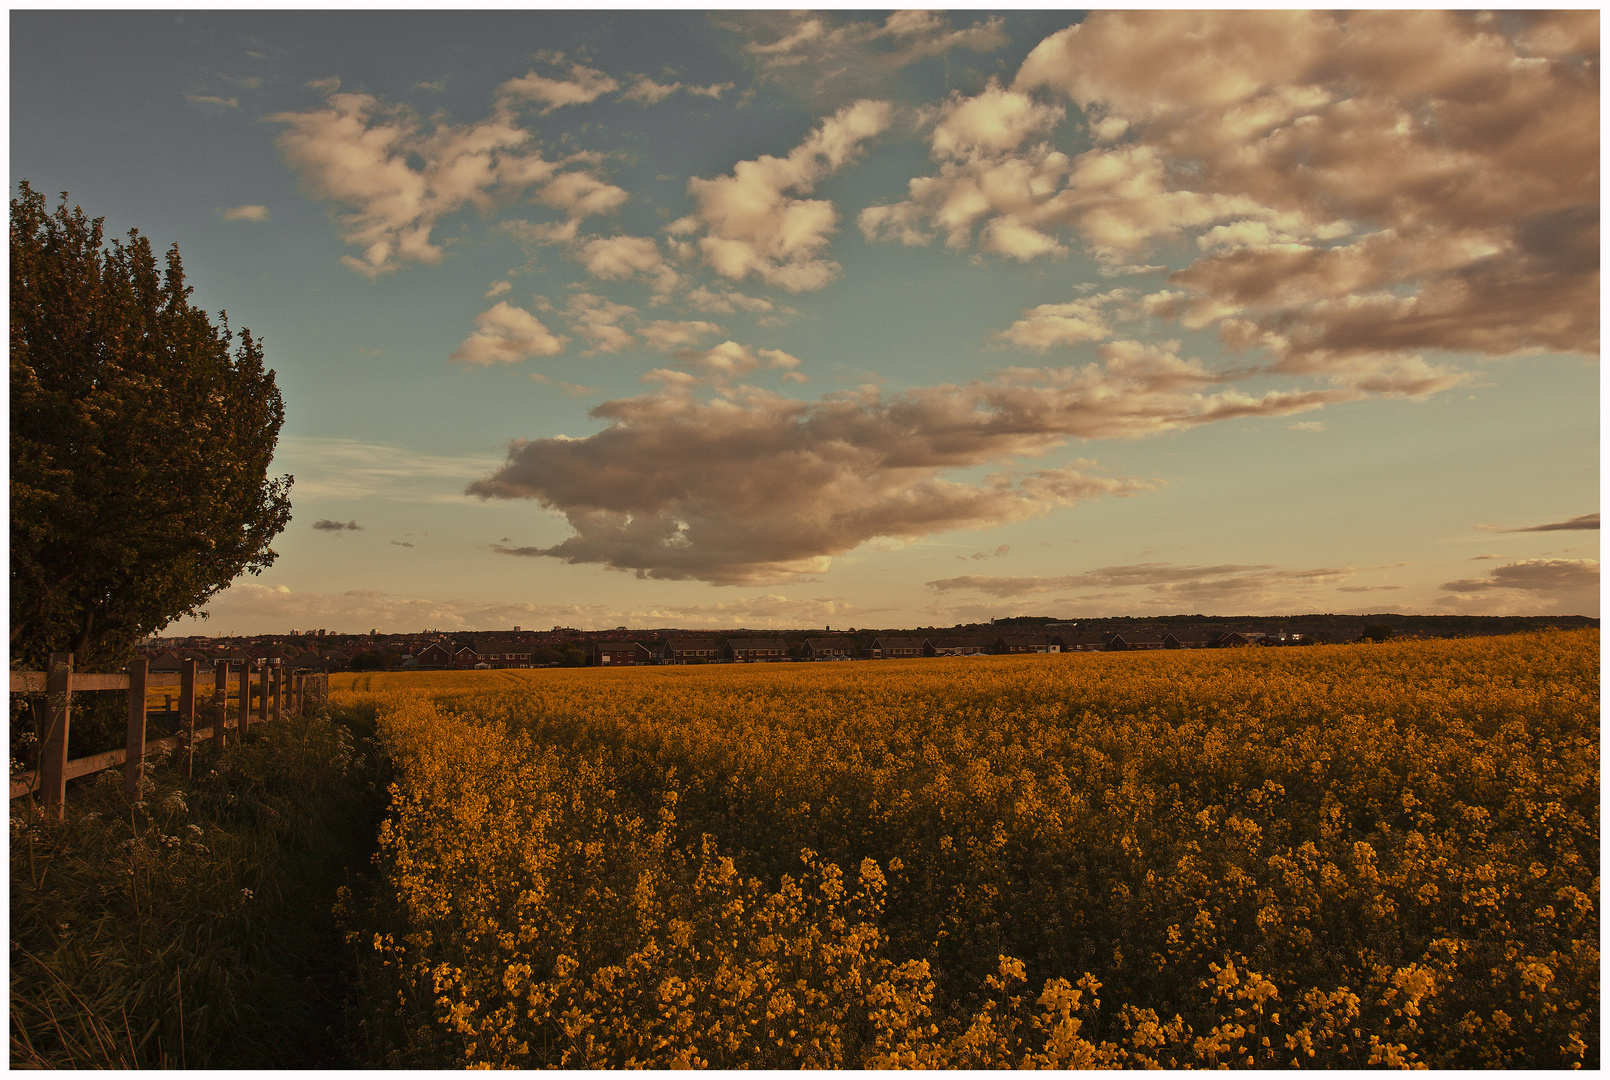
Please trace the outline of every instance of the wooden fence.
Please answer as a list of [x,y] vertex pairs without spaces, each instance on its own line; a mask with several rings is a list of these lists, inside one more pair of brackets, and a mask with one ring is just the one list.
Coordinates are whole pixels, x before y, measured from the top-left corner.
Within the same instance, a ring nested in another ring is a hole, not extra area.
[[[211,670],[201,668],[195,659],[185,659],[179,672],[151,672],[144,657],[131,661],[126,674],[74,673],[72,653],[54,653],[47,672],[11,671],[11,693],[45,693],[47,718],[38,770],[10,777],[11,799],[38,792],[47,811],[62,817],[67,780],[122,766],[125,791],[130,800],[137,798],[146,758],[157,753],[184,748],[187,774],[193,772],[195,748],[199,741],[210,739],[215,749],[224,748],[227,728],[235,728],[239,739],[246,737],[254,720],[259,723],[299,714],[305,705],[328,696],[328,675],[288,671],[278,658],[262,661],[216,660]],[[71,693],[92,690],[125,690],[129,703],[126,747],[74,760],[67,759]],[[177,686],[181,732],[166,738],[146,742],[149,691]],[[238,690],[234,717],[228,715],[230,679],[233,674]],[[198,729],[196,725],[203,708],[212,725]]]

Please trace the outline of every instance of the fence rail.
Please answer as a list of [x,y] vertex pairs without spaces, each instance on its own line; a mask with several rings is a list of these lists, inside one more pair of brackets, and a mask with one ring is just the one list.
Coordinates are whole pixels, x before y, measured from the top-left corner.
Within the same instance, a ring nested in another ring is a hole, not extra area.
[[[38,770],[10,776],[10,799],[39,793],[46,809],[60,819],[64,811],[66,781],[122,765],[127,797],[136,799],[147,757],[169,750],[185,749],[187,773],[193,773],[195,748],[200,740],[210,740],[217,750],[226,746],[226,730],[234,728],[239,739],[248,736],[251,724],[299,714],[309,702],[328,697],[328,675],[289,671],[278,661],[216,661],[210,669],[202,669],[195,659],[185,660],[179,673],[151,672],[144,657],[131,662],[127,673],[74,673],[72,653],[52,654],[48,672],[11,671],[11,693],[45,693],[47,717]],[[93,690],[127,691],[128,725],[126,747],[69,761],[67,755],[72,692]],[[183,729],[178,734],[146,742],[149,690],[178,687],[179,716]],[[230,675],[236,679],[235,716],[229,716]],[[211,726],[197,728],[198,716],[204,708]]]

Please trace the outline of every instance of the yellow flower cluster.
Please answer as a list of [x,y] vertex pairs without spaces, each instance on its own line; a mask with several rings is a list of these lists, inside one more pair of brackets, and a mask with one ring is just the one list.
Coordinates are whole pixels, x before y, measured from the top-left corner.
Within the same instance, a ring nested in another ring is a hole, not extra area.
[[354,938],[373,951],[389,1064],[601,1067],[1594,1066],[1598,1065],[1598,632],[1574,630],[1491,639],[1280,649],[802,665],[359,676],[336,700],[373,703],[399,775],[381,844],[388,892],[355,921]]

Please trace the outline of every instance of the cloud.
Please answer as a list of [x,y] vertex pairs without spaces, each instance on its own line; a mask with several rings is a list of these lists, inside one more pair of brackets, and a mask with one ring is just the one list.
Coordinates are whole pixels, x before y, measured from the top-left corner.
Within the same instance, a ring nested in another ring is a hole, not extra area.
[[621,236],[593,238],[579,245],[576,256],[590,276],[609,281],[640,279],[646,281],[656,295],[664,296],[674,290],[681,280],[680,276],[665,258],[653,237]]
[[[1060,256],[1074,238],[1112,272],[1139,270],[1137,254],[1189,240],[1200,256],[1170,276],[1151,313],[1194,329],[1215,327],[1231,349],[1267,348],[1283,371],[1334,374],[1358,382],[1361,367],[1402,372],[1423,350],[1503,356],[1533,349],[1597,355],[1599,290],[1597,18],[1580,12],[1493,14],[1458,11],[1187,11],[1102,11],[1045,39],[1028,55],[1011,84],[945,102],[930,140],[936,172],[910,180],[907,200],[863,212],[861,223],[869,238],[920,244],[935,230],[955,249],[977,248],[1021,260]],[[1046,94],[1076,106],[1095,146],[1078,152],[1038,139],[1049,130]],[[1422,385],[1444,387],[1457,374],[1445,371]]]
[[831,201],[798,197],[812,193],[816,184],[857,157],[864,144],[888,128],[893,108],[885,101],[860,100],[820,122],[808,137],[784,158],[767,155],[737,163],[730,175],[707,179],[695,177],[688,182],[689,195],[699,204],[696,212],[667,227],[674,236],[697,236],[697,252],[706,264],[725,277],[735,281],[754,275],[769,284],[797,292],[822,288],[838,274],[840,265],[822,257],[837,226],[838,214]]
[[645,106],[656,104],[682,88],[682,83],[661,84],[646,76],[637,76],[631,87],[621,94],[621,100],[635,101]]
[[1375,586],[1339,586],[1336,591],[1344,593],[1361,593],[1381,591],[1394,591],[1403,590],[1406,586],[1398,585],[1379,585]]
[[357,524],[355,520],[344,523],[328,519],[321,519],[313,524],[314,530],[329,531],[361,531],[363,527]]
[[249,204],[226,209],[222,211],[223,220],[227,222],[242,221],[260,222],[268,219],[269,212],[266,206],[253,204]]
[[564,393],[574,396],[585,396],[601,392],[599,388],[576,384],[560,380],[551,380],[546,376],[540,373],[530,373],[532,380],[539,383],[557,385]]
[[568,70],[569,79],[555,79],[529,72],[526,76],[507,81],[498,88],[499,95],[508,99],[542,103],[541,115],[546,115],[563,106],[591,103],[600,97],[619,88],[620,83],[603,72],[574,62]]
[[282,435],[276,450],[274,466],[295,476],[298,500],[322,499],[343,504],[368,497],[403,502],[437,502],[463,504],[469,501],[461,492],[465,483],[499,465],[499,458],[481,455],[447,456],[422,453],[397,444],[373,444],[356,440]]
[[630,199],[626,191],[585,172],[568,172],[560,175],[539,190],[536,197],[537,201],[566,213],[568,219],[575,220],[613,211]]
[[1518,590],[1528,592],[1558,594],[1574,594],[1591,590],[1596,594],[1599,581],[1599,563],[1594,560],[1538,559],[1509,564],[1489,570],[1484,578],[1451,581],[1440,586],[1441,590],[1460,593],[1475,593],[1496,590]]
[[494,298],[512,290],[512,283],[506,280],[501,280],[493,283],[483,295],[486,298]]
[[677,348],[695,345],[702,339],[722,332],[722,328],[717,324],[705,321],[680,321],[658,320],[640,327],[637,332],[641,335],[650,347],[663,352],[670,352]]
[[760,78],[813,98],[839,101],[891,90],[893,74],[915,62],[960,48],[987,53],[1007,45],[1003,18],[996,16],[957,30],[945,15],[928,11],[898,11],[881,22],[838,17],[826,12],[778,12],[724,13],[722,24],[747,40],[742,47]]
[[222,108],[235,109],[239,107],[238,99],[234,97],[225,98],[214,95],[204,95],[195,94],[186,96],[187,100],[199,104]]
[[1293,430],[1314,433],[1326,431],[1327,429],[1326,423],[1319,421],[1305,421],[1287,425],[1289,429]]
[[735,84],[730,82],[702,86],[688,85],[679,81],[667,84],[662,84],[647,76],[635,75],[628,77],[633,80],[632,85],[620,95],[620,100],[636,102],[646,107],[656,104],[681,90],[689,94],[719,100],[723,93],[734,88]]
[[1505,528],[1488,525],[1476,525],[1476,529],[1489,532],[1508,533],[1595,530],[1600,530],[1600,515],[1596,512],[1590,514],[1582,515],[1563,521],[1529,527]]
[[389,543],[393,546],[397,546],[407,548],[411,548],[415,546],[411,542],[392,540]]
[[[1114,341],[1099,347],[1102,363],[1060,368],[1010,368],[987,380],[917,389],[886,398],[873,386],[807,403],[728,383],[767,361],[785,368],[793,358],[730,343],[677,356],[705,377],[661,369],[643,377],[664,389],[601,404],[591,414],[610,425],[591,437],[513,441],[504,467],[466,490],[484,498],[529,498],[566,514],[576,535],[546,553],[573,562],[597,562],[658,577],[750,583],[825,570],[833,557],[877,536],[906,540],[951,529],[1025,520],[1098,493],[1128,494],[1152,486],[1142,482],[1095,480],[1080,473],[1000,471],[974,484],[945,480],[942,472],[1044,454],[1074,438],[1138,438],[1231,419],[1285,416],[1368,395],[1359,387],[1268,389],[1255,394],[1226,384],[1229,377],[1176,354],[1177,342]],[[701,380],[720,388],[720,398],[702,402],[689,392]]]
[[453,362],[469,366],[488,366],[495,363],[513,363],[535,356],[552,356],[562,352],[569,341],[568,337],[554,335],[534,316],[524,309],[502,302],[475,317],[476,330],[448,357]]
[[[1114,357],[1112,371],[1010,372],[991,382],[921,389],[887,399],[874,387],[808,404],[744,386],[708,403],[690,396],[685,373],[654,372],[665,390],[599,405],[592,414],[611,425],[592,437],[515,440],[503,467],[466,490],[485,498],[529,498],[565,513],[577,535],[545,552],[571,562],[598,562],[655,577],[746,583],[824,571],[833,557],[877,536],[906,540],[955,528],[976,528],[1034,517],[1100,494],[1131,494],[1154,484],[1090,476],[1079,468],[1003,469],[971,484],[944,479],[941,473],[1049,451],[1072,437],[1136,433],[1147,405],[1157,411],[1145,421],[1148,431],[1206,421],[1205,417],[1302,407],[1305,403],[1274,396],[1260,399],[1179,393],[1195,370],[1154,356]],[[679,358],[717,378],[741,375],[762,361],[785,366],[792,358],[727,344]]]
[[1114,322],[1135,320],[1144,314],[1136,303],[1137,295],[1133,290],[1120,288],[1108,292],[1063,303],[1039,305],[1027,311],[1006,330],[996,334],[997,339],[1042,352],[1054,346],[1079,344],[1106,340],[1114,335]]
[[1040,103],[1027,93],[1002,88],[992,77],[978,95],[969,98],[956,91],[940,105],[929,142],[935,160],[968,160],[1015,150],[1030,137],[1046,133],[1063,119],[1066,110],[1061,106]]
[[600,295],[589,293],[578,293],[570,297],[564,310],[570,330],[589,341],[590,347],[580,355],[591,356],[603,352],[613,353],[635,343],[633,335],[618,325],[622,319],[635,313],[635,308],[611,301]]
[[413,632],[425,627],[449,631],[506,630],[509,626],[543,627],[561,625],[587,629],[611,629],[618,626],[726,629],[790,628],[845,622],[864,609],[835,595],[800,598],[764,593],[711,604],[542,604],[461,598],[433,599],[362,589],[337,593],[303,592],[247,580],[235,584],[208,601],[209,620],[202,625],[209,634],[243,632],[247,627],[319,625],[338,633],[364,633],[375,627],[383,633]]
[[722,83],[703,86],[688,86],[684,88],[690,95],[703,96],[718,100],[723,93],[734,88],[736,84],[730,81]]
[[1489,570],[1482,578],[1457,580],[1444,583],[1439,588],[1448,594],[1459,610],[1498,614],[1586,614],[1597,618],[1599,611],[1600,569],[1597,560],[1563,559],[1535,559],[1503,565]]
[[330,92],[321,107],[302,112],[280,112],[266,118],[285,127],[275,141],[288,164],[300,174],[304,188],[313,196],[345,208],[337,217],[343,240],[361,250],[362,257],[342,256],[342,264],[370,278],[394,271],[410,260],[435,265],[444,252],[430,237],[440,218],[470,205],[487,214],[534,184],[550,181],[565,161],[551,162],[529,148],[531,134],[519,126],[507,105],[499,105],[485,121],[456,125],[437,118],[424,123],[406,106],[387,105],[369,94]]
[[741,292],[733,290],[718,292],[701,285],[687,293],[687,300],[700,311],[731,314],[739,310],[755,313],[771,312],[775,306],[773,302],[765,298],[749,296]]
[[[686,348],[675,351],[673,358],[684,367],[698,371],[698,376],[659,368],[642,377],[643,382],[654,382],[686,388],[702,382],[723,389],[734,379],[739,379],[762,367],[784,371],[783,380],[799,383],[808,382],[807,377],[795,371],[800,362],[798,358],[781,350],[762,348],[756,349],[729,340],[706,350]],[[703,326],[715,329],[711,324],[696,323],[692,324],[660,324],[679,326]]]
[[958,556],[958,558],[963,558],[973,560],[983,560],[999,558],[1003,557],[1009,553],[1010,549],[1010,545],[1006,544],[1002,544],[992,550],[975,552],[966,557]]
[[1269,565],[1236,565],[1203,566],[1162,563],[1147,563],[1104,567],[1081,574],[1045,577],[1037,576],[1020,577],[972,575],[930,581],[925,584],[941,593],[960,590],[980,592],[1000,598],[1079,590],[1147,589],[1153,601],[1185,605],[1242,603],[1260,605],[1305,595],[1314,589],[1344,580],[1355,571],[1351,568],[1319,568],[1304,570],[1282,570]]
[[675,358],[679,363],[703,372],[706,377],[722,383],[732,378],[739,378],[762,366],[790,371],[800,363],[798,359],[780,350],[768,349],[753,350],[732,340],[728,340],[712,348],[701,350],[684,349],[676,353]]

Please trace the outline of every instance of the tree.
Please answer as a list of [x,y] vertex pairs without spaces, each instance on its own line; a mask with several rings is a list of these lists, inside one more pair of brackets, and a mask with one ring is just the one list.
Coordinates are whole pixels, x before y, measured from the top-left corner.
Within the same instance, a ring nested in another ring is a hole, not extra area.
[[119,663],[140,638],[190,613],[242,573],[258,574],[277,557],[268,544],[289,522],[291,477],[267,475],[285,413],[272,371],[264,369],[262,344],[244,329],[236,340],[222,311],[215,327],[204,311],[191,307],[177,246],[170,248],[160,273],[148,239],[131,229],[128,241],[103,245],[101,222],[62,201],[51,214],[42,195],[23,182],[11,206],[10,348],[11,380],[11,635],[13,663],[39,668],[53,651],[74,651],[79,669]]

